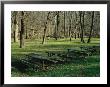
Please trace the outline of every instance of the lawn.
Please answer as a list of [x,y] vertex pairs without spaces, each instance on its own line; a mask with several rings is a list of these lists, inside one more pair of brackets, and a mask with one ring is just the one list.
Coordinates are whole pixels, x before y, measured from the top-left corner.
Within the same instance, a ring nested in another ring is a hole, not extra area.
[[[20,70],[16,68],[12,68],[11,76],[12,75],[14,77],[21,77],[25,76],[29,77],[27,76],[36,77],[34,76],[39,77],[95,77],[100,76],[100,55],[91,55],[93,56],[88,56],[86,59],[82,60],[76,60],[66,63],[62,64],[58,64],[50,66],[49,66],[47,70],[42,70],[34,71],[30,69],[25,71],[26,72],[21,72]],[[100,41],[99,38],[92,38],[90,43],[82,43],[81,44],[80,39],[73,39],[73,37],[71,43],[68,38],[66,39],[58,39],[57,41],[54,39],[46,40],[44,44],[41,44],[42,40],[37,40],[39,39],[33,40],[35,39],[31,40],[28,40],[30,39],[25,40],[25,47],[23,48],[19,48],[19,43],[13,43],[13,40],[12,43],[11,48],[12,61],[15,60],[19,60],[19,59],[24,57],[27,54],[32,53],[36,53],[44,56],[48,55],[46,53],[46,51],[59,51],[57,52],[61,51],[66,52],[69,48],[73,49],[77,49],[78,50],[80,46],[98,46],[100,45]],[[87,38],[85,38],[85,42],[87,42]]]

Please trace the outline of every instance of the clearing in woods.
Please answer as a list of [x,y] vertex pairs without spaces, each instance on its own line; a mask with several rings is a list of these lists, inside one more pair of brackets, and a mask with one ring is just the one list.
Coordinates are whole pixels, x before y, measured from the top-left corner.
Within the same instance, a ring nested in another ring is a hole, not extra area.
[[[81,44],[80,39],[76,39],[72,38],[72,41],[69,41],[69,38],[54,40],[56,39],[49,38],[51,39],[47,39],[44,44],[40,44],[42,43],[42,40],[38,39],[33,40],[27,39],[25,41],[25,47],[23,48],[19,48],[19,42],[13,43],[13,41],[10,43],[12,43],[11,47],[12,63],[12,71],[11,73],[12,77],[36,76],[37,77],[99,77],[100,75],[100,46],[99,42],[100,42],[99,38],[92,38],[91,43],[82,43]],[[85,38],[85,42],[87,42],[87,38]],[[98,53],[97,51],[98,49]]]

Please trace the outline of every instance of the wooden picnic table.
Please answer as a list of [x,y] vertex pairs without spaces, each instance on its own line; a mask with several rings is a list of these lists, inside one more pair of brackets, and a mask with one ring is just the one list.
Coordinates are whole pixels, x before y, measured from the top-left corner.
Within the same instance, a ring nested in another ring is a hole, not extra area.
[[68,58],[74,59],[73,58],[75,59],[76,58],[84,58],[88,55],[86,51],[85,50],[81,50],[71,49],[66,49],[68,50],[67,57]]
[[[25,55],[29,58],[26,60],[28,63],[38,64],[36,63],[41,63],[42,64],[42,68],[44,71],[46,67],[50,64],[54,64],[58,62],[58,61],[53,60],[49,59],[48,59],[45,57],[38,54],[36,54],[32,53],[32,54]],[[25,61],[25,60],[24,59],[24,61]]]
[[63,53],[65,52],[59,51],[46,51],[46,52],[48,55],[48,57],[55,56],[53,55],[59,56]]

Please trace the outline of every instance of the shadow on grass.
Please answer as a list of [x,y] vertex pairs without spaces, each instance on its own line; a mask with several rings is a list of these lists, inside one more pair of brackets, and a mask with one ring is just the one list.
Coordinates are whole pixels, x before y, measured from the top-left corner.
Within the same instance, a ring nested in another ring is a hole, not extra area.
[[13,59],[11,63],[12,69],[12,71],[16,71],[16,70],[21,72],[23,72],[21,73],[26,72],[26,69],[29,67],[27,66],[21,62],[21,61],[17,59]]
[[63,77],[61,76],[65,77],[63,76],[70,77],[88,77],[86,76],[91,77],[99,77],[100,75],[100,64],[99,66],[100,59],[98,54],[97,56],[93,56],[89,57],[85,60],[78,60],[80,59],[73,61],[75,60],[68,62],[70,63],[59,64],[54,66],[52,70],[51,69],[44,72],[45,71],[38,71],[37,73],[31,70],[31,69],[32,68],[27,65],[21,62],[22,61],[16,58],[12,58],[12,74],[14,77],[13,73],[16,72],[20,72],[19,75],[20,76],[22,76],[23,73],[27,74],[29,76],[37,76],[42,77],[42,76],[46,77],[44,76],[49,77],[49,76],[53,77],[57,77],[55,76],[59,77]]
[[[15,55],[12,57],[11,66],[11,70],[15,72],[27,73],[31,71],[32,71],[32,67],[28,64],[22,61],[22,58],[24,59],[26,59],[26,56],[22,55]],[[21,58],[19,57],[23,57]],[[15,57],[17,58],[14,58]]]
[[[22,73],[26,73],[26,70],[29,69],[29,66],[25,64],[20,60],[20,58],[19,58],[21,55],[18,56],[17,54],[18,58],[14,58],[12,56],[11,67],[12,67],[12,71],[18,71]],[[16,56],[16,55],[15,55]],[[22,56],[23,57],[23,56]]]

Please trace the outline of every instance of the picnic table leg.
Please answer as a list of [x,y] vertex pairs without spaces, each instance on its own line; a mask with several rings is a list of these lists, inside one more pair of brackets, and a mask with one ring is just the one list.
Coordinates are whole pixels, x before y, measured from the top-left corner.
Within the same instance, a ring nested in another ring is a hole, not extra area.
[[70,49],[66,49],[68,50],[69,53],[70,51]]
[[47,54],[48,52],[48,57],[51,57],[51,55],[48,51]]
[[49,53],[47,52],[48,53],[48,57],[49,57]]
[[50,58],[50,53],[48,51],[48,55]]
[[42,69],[45,70],[45,64],[43,60],[42,65]]
[[53,56],[52,55],[52,53],[49,53],[49,57]]
[[68,59],[68,53],[66,57],[66,63]]

